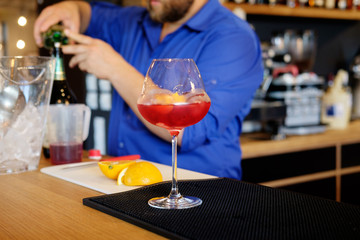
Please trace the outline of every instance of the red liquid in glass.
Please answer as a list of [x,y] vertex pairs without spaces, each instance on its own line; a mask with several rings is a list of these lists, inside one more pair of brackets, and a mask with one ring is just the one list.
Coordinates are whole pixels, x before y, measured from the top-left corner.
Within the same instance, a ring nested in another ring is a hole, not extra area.
[[159,104],[150,105],[142,104],[138,104],[138,108],[140,112],[145,119],[151,123],[160,127],[166,128],[173,135],[178,135],[179,131],[188,126],[193,125],[200,121],[207,113],[210,107],[210,102],[197,102],[199,103],[179,104],[169,104],[165,105]]
[[50,151],[51,163],[55,165],[62,164],[80,162],[82,161],[82,157],[83,149],[82,143],[53,143],[55,144],[50,144]]

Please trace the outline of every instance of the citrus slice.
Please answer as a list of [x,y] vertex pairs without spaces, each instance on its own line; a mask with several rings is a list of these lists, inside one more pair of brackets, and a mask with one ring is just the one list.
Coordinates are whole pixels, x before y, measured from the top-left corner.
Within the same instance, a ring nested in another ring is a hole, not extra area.
[[172,95],[172,96],[174,103],[177,103],[186,102],[186,97],[183,95],[179,95],[177,91],[176,93]]
[[117,180],[117,185],[123,185],[122,181],[121,180],[125,174],[126,170],[127,172],[128,167],[124,168],[119,174]]
[[159,93],[155,95],[155,99],[157,104],[161,104],[165,105],[167,104],[171,104],[173,103],[173,99],[171,95],[160,93]]
[[161,93],[157,93],[154,98],[156,102],[156,104],[169,105],[175,103],[177,103],[186,102],[186,98],[184,95],[180,95],[178,94],[180,93],[176,92],[171,94]]
[[132,186],[139,186],[148,185],[162,181],[162,175],[158,168],[156,166],[149,162],[141,161],[143,162],[137,162],[134,164],[129,165],[127,168],[122,170],[122,172],[118,175],[118,179],[117,181],[118,185],[125,184],[123,185]]
[[99,165],[100,169],[105,176],[111,179],[117,179],[120,172],[125,168],[135,163],[136,163],[136,161],[130,160],[123,160],[121,161],[102,161],[98,162],[98,167]]

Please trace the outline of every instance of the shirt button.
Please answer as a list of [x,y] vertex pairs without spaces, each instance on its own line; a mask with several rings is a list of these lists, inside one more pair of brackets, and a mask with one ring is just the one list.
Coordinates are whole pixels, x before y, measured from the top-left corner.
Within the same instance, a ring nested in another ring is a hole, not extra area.
[[119,145],[120,148],[123,148],[124,147],[124,143],[122,142],[120,142]]

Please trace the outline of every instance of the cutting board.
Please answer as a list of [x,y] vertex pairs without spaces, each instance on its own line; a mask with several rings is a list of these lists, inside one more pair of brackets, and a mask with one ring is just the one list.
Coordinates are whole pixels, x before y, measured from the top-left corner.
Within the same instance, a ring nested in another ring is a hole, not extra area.
[[[137,188],[139,186],[133,186],[117,185],[117,181],[108,178],[104,176],[97,164],[97,162],[81,162],[77,163],[58,165],[42,168],[40,171],[43,173],[83,186],[97,191],[103,193],[108,194],[127,191]],[[193,179],[202,179],[217,178],[214,176],[205,174],[187,170],[178,168],[178,180]],[[157,163],[152,163],[161,171],[164,181],[171,181],[171,166],[169,166]]]

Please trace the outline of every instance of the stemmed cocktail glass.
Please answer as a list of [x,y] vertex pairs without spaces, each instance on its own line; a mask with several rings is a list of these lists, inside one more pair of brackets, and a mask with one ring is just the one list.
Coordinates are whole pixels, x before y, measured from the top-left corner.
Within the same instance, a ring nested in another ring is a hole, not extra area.
[[165,197],[158,197],[149,200],[149,205],[153,207],[165,209],[180,209],[194,207],[201,204],[202,200],[195,197],[183,196],[179,193],[177,179],[177,139],[178,135],[184,128],[197,123],[207,114],[211,104],[210,99],[205,91],[202,79],[198,69],[193,59],[187,59],[170,58],[166,59],[154,59],[149,68],[144,81],[142,92],[138,100],[138,108],[142,116],[149,122],[157,126],[167,129],[172,137],[172,185],[170,194]]

